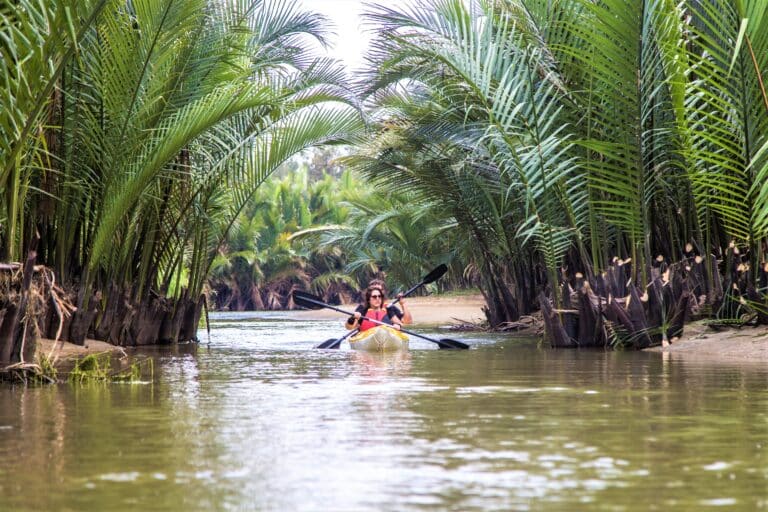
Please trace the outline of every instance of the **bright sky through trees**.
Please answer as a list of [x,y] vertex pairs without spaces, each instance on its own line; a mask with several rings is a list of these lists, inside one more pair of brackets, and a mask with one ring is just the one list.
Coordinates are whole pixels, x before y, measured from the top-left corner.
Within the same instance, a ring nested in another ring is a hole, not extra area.
[[[301,0],[303,6],[309,10],[325,15],[332,21],[334,34],[329,38],[334,46],[328,49],[328,55],[340,59],[352,70],[360,67],[364,61],[364,55],[371,37],[370,32],[363,25],[362,15],[367,4],[376,3],[371,1],[355,0]],[[379,0],[382,4],[392,7],[408,4],[408,0]]]
[[326,16],[332,21],[335,34],[330,38],[335,47],[329,49],[329,55],[343,60],[348,67],[352,69],[359,67],[363,61],[363,55],[368,44],[370,37],[363,29],[361,16],[364,7],[362,1],[358,0],[302,0],[303,4],[310,10],[320,13]]

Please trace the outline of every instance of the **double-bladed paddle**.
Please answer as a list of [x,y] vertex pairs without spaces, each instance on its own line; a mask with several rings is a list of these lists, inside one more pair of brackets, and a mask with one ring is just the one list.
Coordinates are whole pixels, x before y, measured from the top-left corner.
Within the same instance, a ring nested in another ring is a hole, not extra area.
[[[308,309],[314,309],[327,308],[351,316],[351,312],[330,305],[323,302],[320,297],[305,292],[297,291],[293,291],[293,299],[295,303]],[[435,339],[400,328],[400,332],[426,340],[437,344],[442,349],[468,349],[470,346],[460,341],[446,338]],[[390,325],[383,322],[373,319],[365,317],[360,318],[366,319],[373,323],[380,325]]]
[[[429,273],[418,283],[403,293],[402,297],[406,297],[422,286],[432,283],[444,275],[447,271],[447,267],[445,264],[441,264]],[[315,348],[322,349],[338,349],[343,341],[360,331],[353,329],[342,337],[337,339],[329,339],[317,345]],[[400,301],[400,297],[399,297],[389,305],[394,305]]]

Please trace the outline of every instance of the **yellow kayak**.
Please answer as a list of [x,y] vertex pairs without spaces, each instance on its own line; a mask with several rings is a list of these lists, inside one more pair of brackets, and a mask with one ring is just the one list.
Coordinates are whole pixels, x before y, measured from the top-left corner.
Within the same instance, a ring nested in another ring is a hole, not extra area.
[[356,334],[348,340],[352,349],[357,350],[373,352],[378,352],[404,350],[408,350],[408,336],[393,328],[386,326],[378,326]]

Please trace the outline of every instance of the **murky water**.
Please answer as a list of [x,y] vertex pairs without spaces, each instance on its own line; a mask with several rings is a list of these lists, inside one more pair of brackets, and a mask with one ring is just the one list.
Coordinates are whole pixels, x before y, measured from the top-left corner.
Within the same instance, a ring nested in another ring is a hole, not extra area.
[[157,350],[154,381],[145,383],[25,388],[0,386],[0,510],[26,511],[181,510],[368,511],[604,510],[619,511],[676,510],[768,510],[768,368],[758,364],[725,364],[658,354],[558,351],[537,347],[536,341],[494,336],[429,332],[423,334],[461,339],[473,345],[471,351],[437,351],[431,343],[414,339],[409,353],[384,355],[310,349],[316,343],[344,333],[340,322],[296,322],[287,315],[218,315],[209,342],[196,345]]

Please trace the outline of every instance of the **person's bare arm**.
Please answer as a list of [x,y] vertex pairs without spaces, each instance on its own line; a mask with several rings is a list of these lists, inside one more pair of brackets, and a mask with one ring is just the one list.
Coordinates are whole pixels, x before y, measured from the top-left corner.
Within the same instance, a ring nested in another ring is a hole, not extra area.
[[413,319],[410,311],[406,305],[404,297],[401,292],[398,296],[399,300],[399,304],[402,309],[403,316],[402,317],[402,324],[407,325],[412,323]]

